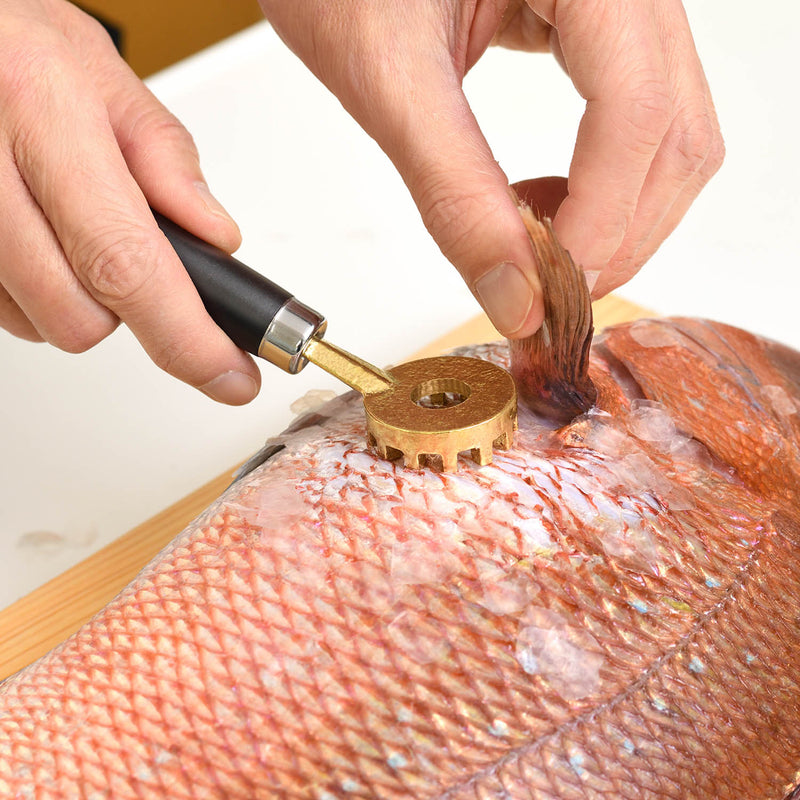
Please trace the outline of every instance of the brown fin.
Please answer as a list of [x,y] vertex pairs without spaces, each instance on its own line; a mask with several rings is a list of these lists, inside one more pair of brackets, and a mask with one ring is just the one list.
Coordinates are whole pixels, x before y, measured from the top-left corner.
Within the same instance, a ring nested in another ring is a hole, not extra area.
[[538,332],[528,338],[511,342],[512,370],[521,400],[534,411],[559,422],[566,422],[590,409],[596,400],[596,390],[588,374],[589,355],[593,331],[591,300],[582,269],[576,266],[569,254],[557,241],[549,219],[539,222],[529,208],[522,206],[520,210],[533,245],[544,296],[544,323]]

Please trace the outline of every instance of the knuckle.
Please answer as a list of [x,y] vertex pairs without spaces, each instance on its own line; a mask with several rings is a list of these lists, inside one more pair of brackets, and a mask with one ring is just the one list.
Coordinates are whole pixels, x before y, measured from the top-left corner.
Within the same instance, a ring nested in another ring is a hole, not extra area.
[[456,262],[464,260],[475,247],[485,229],[487,221],[492,219],[499,210],[499,204],[475,192],[453,192],[450,187],[436,182],[425,187],[418,201],[419,210],[426,226],[446,256]]
[[112,51],[117,52],[109,33],[103,25],[93,17],[79,8],[73,6],[75,13],[75,19],[71,20],[72,25],[68,30],[73,33],[73,37],[79,40],[81,44],[96,48],[102,52]]
[[723,162],[725,153],[724,142],[716,122],[709,115],[705,114],[673,127],[666,143],[680,179],[686,181],[696,176],[706,182],[719,169]]
[[668,130],[673,118],[673,104],[667,86],[660,80],[652,79],[638,84],[627,100],[619,105],[622,123],[645,147],[652,148],[659,144]]
[[47,333],[46,338],[48,342],[59,349],[72,354],[84,353],[100,343],[116,329],[118,322],[108,319],[89,317],[84,317],[61,323],[58,329]]
[[[124,150],[139,147],[144,143],[156,143],[162,149],[165,145],[191,153],[194,157],[198,159],[198,150],[193,137],[177,117],[158,104],[152,106],[152,99],[148,97],[145,108],[131,109],[130,117],[131,121],[119,144]],[[137,103],[142,104],[141,98],[137,98]]]
[[611,251],[609,255],[617,250],[620,244],[624,240],[631,221],[631,216],[621,210],[615,211],[610,210],[588,221],[591,227],[593,240],[599,249],[604,247],[606,252]]
[[169,141],[196,151],[196,145],[194,139],[182,123],[171,113],[162,108],[158,107],[141,114],[137,121],[137,128],[158,139]]
[[688,178],[700,169],[709,157],[715,138],[715,132],[710,120],[704,116],[673,127],[669,142],[669,146],[678,162],[680,171]]
[[[74,123],[81,118],[103,119],[104,110],[99,97],[86,82],[86,78],[68,41],[58,32],[39,25],[29,35],[27,40],[8,43],[8,49],[0,53],[0,126],[7,135],[10,149],[18,169],[26,176],[34,175],[58,141],[65,142],[74,136]],[[56,119],[60,122],[60,127],[53,123]]]
[[64,42],[47,30],[32,32],[27,40],[18,36],[15,40],[4,42],[5,51],[2,55],[2,68],[0,72],[0,101],[5,112],[3,116],[26,117],[41,106],[47,98],[57,92],[59,81],[63,81],[62,72],[56,67],[64,57]]
[[97,237],[83,247],[78,247],[71,260],[93,296],[106,306],[111,308],[133,302],[145,287],[154,271],[156,260],[153,246],[146,237],[131,233],[124,235],[115,234],[108,237]]
[[718,130],[716,131],[703,168],[706,175],[709,179],[719,170],[725,160],[726,150],[724,141],[721,134]]
[[197,353],[187,348],[185,343],[177,341],[169,341],[159,345],[158,349],[151,354],[153,362],[162,370],[175,377],[182,378],[196,371],[196,365]]

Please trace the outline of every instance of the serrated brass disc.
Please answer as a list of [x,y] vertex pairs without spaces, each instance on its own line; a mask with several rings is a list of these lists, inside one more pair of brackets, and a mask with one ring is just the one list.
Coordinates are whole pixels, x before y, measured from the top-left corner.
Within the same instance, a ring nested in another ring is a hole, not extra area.
[[469,451],[477,463],[490,463],[493,446],[510,447],[516,423],[517,405],[516,391],[513,379],[507,371],[496,365],[480,359],[454,356],[442,356],[405,363],[391,369],[391,375],[396,382],[389,390],[364,396],[369,441],[384,455],[390,457],[402,453],[408,466],[417,467],[426,462],[437,466],[435,459],[441,459],[441,469],[455,471],[459,452]]

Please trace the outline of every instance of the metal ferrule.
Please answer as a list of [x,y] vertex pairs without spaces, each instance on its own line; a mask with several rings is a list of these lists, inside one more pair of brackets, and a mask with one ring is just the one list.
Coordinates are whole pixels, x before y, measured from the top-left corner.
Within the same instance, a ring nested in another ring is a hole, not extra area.
[[314,336],[323,336],[327,323],[323,316],[294,298],[290,298],[280,309],[266,330],[259,346],[258,355],[292,374],[299,372],[307,363],[307,359],[303,357],[302,353],[308,341]]

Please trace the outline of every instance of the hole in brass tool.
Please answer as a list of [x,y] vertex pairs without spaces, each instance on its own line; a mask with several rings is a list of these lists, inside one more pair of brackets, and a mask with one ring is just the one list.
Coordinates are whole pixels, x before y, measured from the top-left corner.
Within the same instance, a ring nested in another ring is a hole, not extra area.
[[385,453],[385,459],[392,461],[397,460],[403,456],[403,452],[401,450],[394,448],[390,446],[386,446],[383,450]]
[[508,432],[504,432],[493,441],[493,447],[500,449],[507,449],[511,447],[512,441],[511,442],[512,436]]
[[471,388],[467,383],[453,378],[443,378],[424,381],[414,388],[411,394],[411,400],[422,408],[436,409],[452,407],[462,403],[471,395]]
[[420,459],[420,466],[429,468],[431,470],[440,472],[444,470],[443,457],[439,454],[421,454]]

